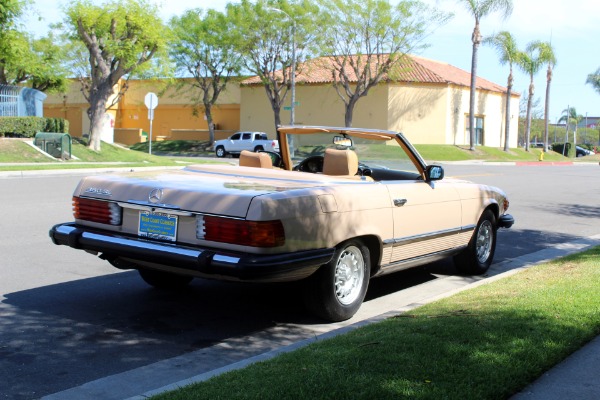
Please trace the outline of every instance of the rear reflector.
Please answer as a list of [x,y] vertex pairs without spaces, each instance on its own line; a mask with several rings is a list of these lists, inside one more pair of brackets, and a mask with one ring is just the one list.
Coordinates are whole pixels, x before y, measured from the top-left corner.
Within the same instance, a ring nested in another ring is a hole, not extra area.
[[196,230],[198,239],[202,239],[210,241],[229,243],[238,245],[256,247],[275,247],[282,246],[285,242],[285,237],[283,225],[280,220],[272,221],[254,221],[240,220],[210,216],[197,216]]
[[122,216],[122,208],[115,203],[106,201],[86,198],[73,197],[73,210],[75,219],[85,220],[92,222],[114,225],[120,225]]

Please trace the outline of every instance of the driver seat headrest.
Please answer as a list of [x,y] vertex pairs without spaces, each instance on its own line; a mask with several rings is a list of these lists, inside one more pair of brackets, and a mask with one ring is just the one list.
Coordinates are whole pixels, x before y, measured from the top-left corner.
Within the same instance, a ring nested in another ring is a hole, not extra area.
[[246,150],[244,150],[240,153],[239,162],[239,166],[253,167],[260,168],[273,168],[272,160],[270,156],[266,153],[257,153]]

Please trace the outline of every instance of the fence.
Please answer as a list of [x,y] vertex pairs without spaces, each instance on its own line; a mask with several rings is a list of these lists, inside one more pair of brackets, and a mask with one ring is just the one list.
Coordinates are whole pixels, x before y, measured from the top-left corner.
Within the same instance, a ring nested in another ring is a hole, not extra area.
[[16,86],[0,85],[0,117],[14,117],[19,116],[19,102],[20,92],[21,88]]

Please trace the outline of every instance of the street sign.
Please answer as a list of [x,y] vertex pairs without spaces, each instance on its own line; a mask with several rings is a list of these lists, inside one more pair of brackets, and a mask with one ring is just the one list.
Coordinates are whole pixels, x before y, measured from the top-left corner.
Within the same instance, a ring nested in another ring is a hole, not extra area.
[[150,92],[148,93],[147,93],[144,100],[146,106],[149,110],[153,110],[157,107],[158,103],[158,99],[156,94],[151,92]]
[[148,118],[150,121],[149,144],[149,154],[153,153],[152,152],[152,133],[154,114],[154,110],[158,104],[158,99],[155,93],[150,92],[146,94],[146,95],[144,100],[145,104],[148,109]]

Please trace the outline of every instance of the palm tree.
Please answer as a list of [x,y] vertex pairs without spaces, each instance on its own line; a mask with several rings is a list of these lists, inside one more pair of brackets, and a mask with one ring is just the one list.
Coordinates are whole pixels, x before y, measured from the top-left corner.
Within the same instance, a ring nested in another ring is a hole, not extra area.
[[567,136],[564,142],[568,142],[568,132],[569,124],[574,124],[574,136],[573,143],[575,148],[577,141],[577,128],[579,124],[583,119],[583,115],[579,115],[574,107],[569,107],[561,112],[563,115],[559,118],[558,122],[565,122],[567,131]]
[[589,74],[587,78],[586,83],[587,83],[593,86],[596,91],[600,94],[600,68],[598,68],[593,74]]
[[517,60],[517,64],[523,71],[529,75],[530,80],[527,103],[525,127],[525,150],[529,152],[531,124],[531,114],[534,92],[535,92],[534,77],[539,71],[544,63],[541,59],[540,54],[539,42],[535,41],[527,45],[525,52],[520,52]]
[[545,100],[544,123],[544,152],[548,147],[548,134],[550,95],[550,89],[553,73],[553,69],[556,64],[556,57],[552,45],[548,42],[535,42],[539,52],[539,61],[543,64],[547,64],[547,80]]
[[507,81],[507,88],[505,106],[505,136],[504,151],[509,152],[510,122],[510,106],[513,83],[513,65],[517,60],[519,53],[515,39],[508,31],[502,31],[493,36],[484,39],[484,44],[489,44],[496,48],[499,55],[500,62],[502,65],[509,64],[509,73]]
[[498,11],[502,13],[505,19],[512,13],[513,7],[512,0],[456,0],[460,3],[463,3],[469,12],[475,19],[475,24],[472,35],[472,46],[473,44],[471,67],[470,100],[469,116],[470,138],[470,150],[474,150],[475,144],[475,108],[477,61],[478,48],[482,40],[482,36],[480,32],[480,20],[484,17],[491,13]]

